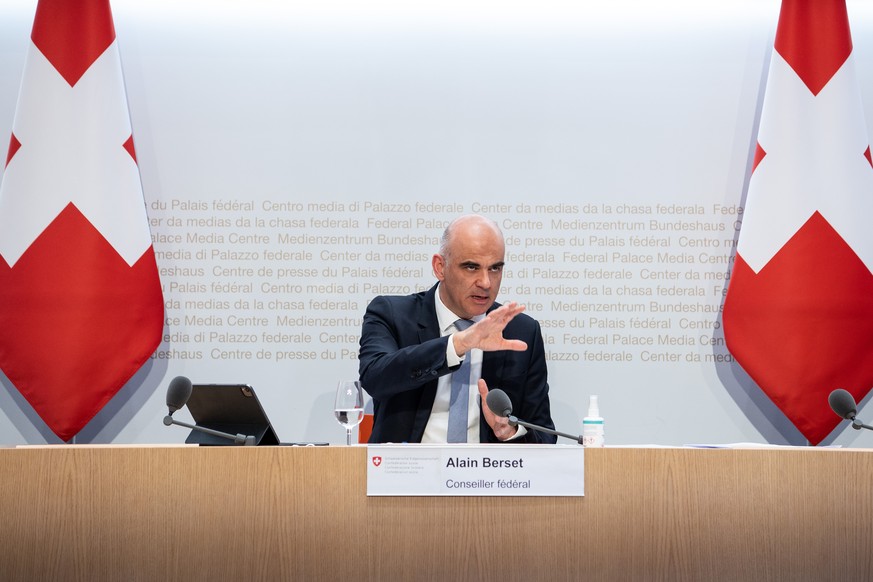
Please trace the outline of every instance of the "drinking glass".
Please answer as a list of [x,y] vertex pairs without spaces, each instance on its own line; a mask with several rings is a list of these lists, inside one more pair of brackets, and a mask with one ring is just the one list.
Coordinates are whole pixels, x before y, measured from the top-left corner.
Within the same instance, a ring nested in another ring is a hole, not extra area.
[[351,445],[351,441],[352,429],[362,421],[364,413],[364,400],[362,387],[360,381],[340,381],[337,387],[334,411],[337,420],[341,426],[346,427],[347,445]]

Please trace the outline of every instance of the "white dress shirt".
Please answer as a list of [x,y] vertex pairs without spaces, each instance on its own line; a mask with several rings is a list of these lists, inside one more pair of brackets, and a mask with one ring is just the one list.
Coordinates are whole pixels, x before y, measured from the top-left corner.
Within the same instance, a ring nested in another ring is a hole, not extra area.
[[[454,348],[452,338],[449,338],[446,353],[447,362],[449,366],[459,365],[465,357],[471,358],[471,389],[468,395],[467,443],[480,443],[479,425],[480,423],[479,398],[477,386],[481,373],[483,351],[478,349],[472,349],[463,357],[459,357]],[[430,417],[422,438],[422,443],[447,443],[447,437],[449,410],[451,391],[451,373],[439,377],[436,395]],[[450,335],[456,332],[455,322],[462,318],[452,312],[440,299],[438,286],[435,296],[435,304],[439,328],[442,336]],[[470,318],[474,322],[483,319],[484,314]]]
[[[421,443],[447,443],[447,437],[450,399],[451,395],[451,374],[447,374],[439,378],[434,402],[429,420],[422,437]],[[471,373],[468,408],[467,443],[480,443],[480,415],[478,381],[481,377],[483,351],[475,347],[464,356],[470,357]],[[438,286],[435,296],[435,305],[441,336],[450,335],[458,331],[454,323],[462,318],[453,313],[441,300]],[[447,345],[446,356],[448,367],[460,365],[464,358],[457,355],[451,336]],[[527,433],[526,427],[518,426],[517,431],[508,441],[515,440]],[[469,318],[476,323],[484,318],[485,314]]]

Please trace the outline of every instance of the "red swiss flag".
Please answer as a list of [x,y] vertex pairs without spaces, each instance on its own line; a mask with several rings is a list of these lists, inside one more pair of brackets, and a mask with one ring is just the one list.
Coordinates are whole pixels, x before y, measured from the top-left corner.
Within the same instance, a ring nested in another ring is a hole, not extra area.
[[827,397],[835,388],[845,388],[860,401],[873,385],[873,227],[873,169],[853,57],[850,30],[845,0],[783,0],[768,76],[755,155],[736,256],[724,308],[723,320],[727,346],[739,363],[812,445],[820,443],[841,421],[829,408]]
[[0,184],[0,368],[55,434],[66,441],[76,435],[149,358],[160,342],[163,325],[163,301],[134,148],[117,43],[108,0],[39,0],[25,66],[6,164]]

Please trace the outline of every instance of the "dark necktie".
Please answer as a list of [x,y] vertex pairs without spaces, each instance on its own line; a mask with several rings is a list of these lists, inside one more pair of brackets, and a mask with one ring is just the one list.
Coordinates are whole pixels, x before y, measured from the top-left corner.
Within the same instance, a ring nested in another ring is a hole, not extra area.
[[[469,393],[471,380],[471,353],[467,352],[463,361],[458,369],[452,373],[451,384],[451,392],[447,436],[447,443],[458,443],[467,442],[468,412]],[[474,323],[469,320],[460,319],[455,322],[455,327],[461,332]]]

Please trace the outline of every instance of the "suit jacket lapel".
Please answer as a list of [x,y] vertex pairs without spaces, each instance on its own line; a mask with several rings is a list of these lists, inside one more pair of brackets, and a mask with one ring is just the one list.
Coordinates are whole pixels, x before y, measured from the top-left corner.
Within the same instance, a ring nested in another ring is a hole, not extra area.
[[[435,292],[438,285],[434,285],[424,296],[417,315],[417,323],[419,330],[419,342],[423,343],[440,337],[440,331],[435,308]],[[420,440],[431,413],[437,389],[438,379],[426,383],[422,388],[419,404],[413,428],[413,440]]]
[[440,331],[436,313],[435,303],[435,298],[436,284],[429,291],[425,293],[424,298],[419,307],[419,312],[417,315],[417,322],[419,329],[419,338],[422,343],[436,338],[440,336]]

